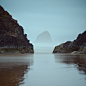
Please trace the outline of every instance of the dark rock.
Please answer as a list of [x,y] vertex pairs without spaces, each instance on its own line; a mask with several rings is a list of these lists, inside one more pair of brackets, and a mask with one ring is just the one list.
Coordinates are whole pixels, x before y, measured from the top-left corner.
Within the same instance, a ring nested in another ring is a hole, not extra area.
[[78,35],[77,39],[72,42],[70,41],[68,41],[62,44],[55,47],[53,53],[71,53],[71,52],[75,53],[75,51],[78,53],[86,54],[86,31],[82,32],[84,33]]
[[13,19],[11,15],[6,11],[4,10],[2,6],[0,6],[0,46],[1,50],[3,48],[18,48],[16,49],[21,48],[25,48],[24,50],[26,49],[27,50],[26,48],[30,48],[29,49],[28,53],[29,52],[30,54],[30,50],[32,54],[32,50],[34,53],[33,49],[33,45],[30,43],[28,42],[30,42],[27,38],[27,34],[24,34],[24,30],[22,26],[20,26],[17,22],[17,20]]
[[68,41],[63,44],[63,48],[65,48],[69,46],[71,42],[72,41]]
[[77,46],[82,46],[85,42],[86,44],[86,31],[82,32],[84,33],[78,35],[77,39],[73,41],[73,44]]

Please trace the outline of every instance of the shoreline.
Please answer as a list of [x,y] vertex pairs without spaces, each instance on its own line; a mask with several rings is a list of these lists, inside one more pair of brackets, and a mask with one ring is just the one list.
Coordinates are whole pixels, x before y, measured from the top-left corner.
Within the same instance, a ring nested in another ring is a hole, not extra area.
[[34,52],[33,48],[28,48],[30,47],[26,48],[28,47],[24,47],[20,48],[0,48],[0,54],[21,54],[30,53],[34,53]]

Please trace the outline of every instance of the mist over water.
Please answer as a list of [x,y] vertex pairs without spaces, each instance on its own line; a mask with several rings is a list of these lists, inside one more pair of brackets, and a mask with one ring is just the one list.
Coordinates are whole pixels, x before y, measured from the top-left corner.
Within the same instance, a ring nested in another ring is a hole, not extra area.
[[34,46],[34,53],[38,53],[47,54],[51,54],[53,51],[54,47],[55,47],[53,43],[35,43]]

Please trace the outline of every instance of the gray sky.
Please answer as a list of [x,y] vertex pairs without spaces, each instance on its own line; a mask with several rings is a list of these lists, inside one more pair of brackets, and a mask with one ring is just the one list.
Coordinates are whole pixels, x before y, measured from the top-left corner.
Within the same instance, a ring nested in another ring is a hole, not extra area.
[[28,37],[28,39],[30,39],[32,43],[35,41],[37,36],[44,31],[48,30],[50,34],[53,41],[54,42],[56,42],[56,44],[64,42],[68,40],[70,41],[76,39],[77,35],[80,33],[81,33],[86,30],[86,0],[0,0],[0,5],[4,7],[4,9],[8,11],[12,16],[14,19],[18,20],[18,23],[24,28],[24,32],[27,33]]

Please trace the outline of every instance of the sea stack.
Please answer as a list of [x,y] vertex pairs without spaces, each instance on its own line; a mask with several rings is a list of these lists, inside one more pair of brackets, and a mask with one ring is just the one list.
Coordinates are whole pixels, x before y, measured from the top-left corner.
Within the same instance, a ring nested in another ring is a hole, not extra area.
[[24,30],[22,26],[20,26],[17,22],[17,20],[13,19],[11,15],[6,11],[4,10],[2,6],[0,6],[0,52],[1,54],[8,53],[34,53],[33,46],[27,38],[27,34],[24,34]]
[[52,40],[50,35],[48,31],[44,31],[44,32],[38,35],[36,39],[35,43],[52,43]]

